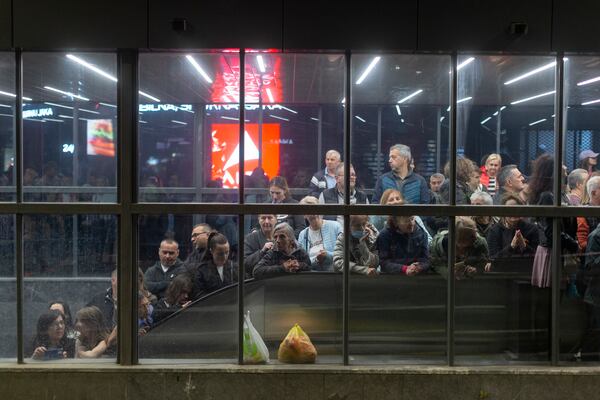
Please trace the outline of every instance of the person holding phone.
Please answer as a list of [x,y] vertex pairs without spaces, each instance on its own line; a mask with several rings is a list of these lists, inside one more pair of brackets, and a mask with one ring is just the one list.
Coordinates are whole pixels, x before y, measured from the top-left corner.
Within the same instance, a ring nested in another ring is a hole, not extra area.
[[54,360],[68,358],[74,357],[75,341],[67,337],[66,332],[66,328],[64,318],[61,312],[57,310],[46,310],[38,319],[36,336],[33,342],[33,350],[32,358],[38,360]]

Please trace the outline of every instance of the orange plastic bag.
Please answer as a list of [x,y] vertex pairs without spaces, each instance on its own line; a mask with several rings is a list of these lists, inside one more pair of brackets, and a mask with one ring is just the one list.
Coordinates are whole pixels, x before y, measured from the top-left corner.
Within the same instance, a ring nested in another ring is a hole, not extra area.
[[297,323],[290,330],[285,338],[280,345],[278,353],[278,360],[283,363],[292,363],[296,364],[307,363],[315,363],[317,352],[309,337]]

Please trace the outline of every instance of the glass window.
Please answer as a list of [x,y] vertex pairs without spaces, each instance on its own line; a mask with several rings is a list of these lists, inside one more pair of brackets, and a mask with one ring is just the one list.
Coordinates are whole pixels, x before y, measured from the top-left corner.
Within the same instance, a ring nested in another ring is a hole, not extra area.
[[117,117],[116,100],[117,94],[116,55],[91,53],[81,54],[47,53],[23,53],[23,200],[34,202],[116,202],[116,169]]
[[548,180],[543,181],[541,187],[531,187],[530,177],[534,174],[534,161],[540,157],[554,156],[554,144],[555,58],[540,56],[492,56],[462,55],[458,57],[457,137],[456,204],[472,204],[471,196],[475,191],[482,190],[491,194],[493,204],[500,205],[504,193],[517,193],[526,204],[549,205],[547,196],[538,195],[552,190]]
[[345,57],[341,54],[286,54],[262,52],[246,54],[246,139],[245,186],[245,198],[247,202],[294,203],[309,195],[319,198],[325,189],[333,189],[336,184],[336,174],[343,150],[343,115]]
[[15,61],[14,54],[10,53],[0,53],[0,150],[2,163],[2,167],[0,173],[0,201],[14,201],[16,192],[15,187],[15,152],[14,148],[15,122],[14,118],[15,114],[16,97],[15,92]]
[[117,217],[110,215],[43,215],[23,216],[24,273],[24,355],[31,362],[80,358],[100,358],[114,362],[116,355],[116,299]]
[[17,355],[17,334],[16,329],[17,325],[16,282],[16,274],[15,269],[16,265],[15,254],[15,217],[12,215],[0,215],[0,257],[3,261],[0,271],[0,283],[2,286],[3,299],[1,307],[2,309],[0,321],[3,327],[3,339],[0,343],[0,359],[9,360],[14,360]]
[[[343,263],[343,254],[336,260],[336,242],[342,227],[336,222],[336,216],[259,214],[253,217],[258,221],[258,227],[245,237],[244,251],[246,275],[254,278],[245,284],[244,308],[248,311],[253,325],[263,339],[270,354],[271,364],[284,363],[340,364],[342,359],[342,276],[338,271],[339,262]],[[298,229],[298,222],[304,220],[308,223],[305,229]],[[307,345],[306,335],[313,345]],[[246,363],[256,363],[251,359],[246,359]],[[286,337],[292,340],[286,342]]]
[[[448,157],[448,139],[449,129],[447,111],[450,99],[450,56],[400,55],[355,55],[352,60],[353,97],[352,136],[352,162],[356,172],[357,187],[368,195],[372,203],[379,204],[385,190],[393,188],[400,189],[407,204],[418,204],[441,203],[438,193],[444,179],[440,174]],[[431,192],[430,181],[434,183]]]
[[[598,343],[600,336],[600,321],[598,312],[600,304],[595,293],[596,282],[598,235],[598,218],[593,216],[579,216],[575,218],[563,218],[563,237],[561,279],[561,314],[560,324],[561,360],[572,362],[600,362]],[[576,56],[564,60],[565,72],[565,99],[564,106],[565,118],[563,161],[566,170],[565,203],[572,206],[584,206],[593,208],[600,205],[600,180],[597,168],[597,150],[600,146],[597,113],[600,102],[598,57]],[[572,244],[575,239],[580,251]]]
[[[456,217],[456,262],[454,266],[455,292],[455,348],[457,364],[504,364],[548,362],[550,339],[551,253],[552,218],[496,217],[462,217]],[[446,233],[442,232],[435,236],[431,252],[432,260],[441,260],[445,263],[448,256],[443,244],[443,237]],[[505,205],[515,206],[523,204],[515,194],[505,198]],[[441,265],[440,272],[447,273],[447,268]],[[542,227],[547,235],[539,234]]]
[[141,54],[139,60],[139,142],[138,179],[140,202],[238,202],[237,189],[239,180],[237,176],[239,125],[239,54],[234,52],[203,54]]
[[225,215],[173,215],[173,229],[169,228],[170,215],[141,215],[139,219],[139,283],[138,304],[139,358],[145,363],[167,359],[188,360],[207,362],[237,362],[237,326],[238,237],[237,216]]

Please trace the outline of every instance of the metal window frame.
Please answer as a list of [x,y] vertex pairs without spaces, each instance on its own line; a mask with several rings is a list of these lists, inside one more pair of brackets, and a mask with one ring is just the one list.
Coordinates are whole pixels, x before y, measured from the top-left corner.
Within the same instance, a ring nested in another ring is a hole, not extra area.
[[[244,165],[242,161],[244,141],[244,73],[240,74],[239,141],[240,149],[240,186],[238,204],[210,203],[140,203],[137,197],[138,101],[138,87],[139,49],[122,49],[117,51],[118,78],[117,95],[118,113],[117,204],[79,203],[24,203],[22,181],[22,143],[23,49],[15,49],[16,101],[15,121],[16,197],[15,203],[0,203],[0,213],[15,215],[17,310],[17,363],[24,363],[23,344],[23,217],[27,215],[56,214],[110,214],[118,217],[119,323],[119,349],[118,364],[125,366],[139,364],[137,349],[137,218],[143,214],[221,214],[238,215],[238,239],[241,244],[244,238],[244,216],[266,212],[298,214],[315,213],[344,215],[344,229],[349,230],[349,216],[358,214],[379,215],[443,215],[449,218],[449,239],[451,244],[448,259],[449,275],[453,276],[452,261],[455,257],[455,241],[454,218],[463,215],[476,216],[485,215],[508,216],[552,217],[554,230],[553,243],[550,364],[559,365],[560,257],[560,218],[578,216],[600,216],[600,209],[588,207],[565,207],[560,204],[561,187],[559,178],[562,172],[564,124],[564,68],[563,53],[555,54],[557,62],[556,73],[554,156],[555,162],[554,205],[518,207],[502,206],[474,206],[456,205],[456,189],[455,184],[457,129],[457,60],[462,53],[440,54],[451,57],[450,116],[450,205],[406,205],[402,207],[371,205],[351,205],[349,192],[345,193],[344,204],[313,205],[285,204],[244,204]],[[360,52],[344,51],[346,68],[345,83],[346,106],[344,113],[344,161],[351,160],[352,136],[352,56]],[[447,366],[454,366],[454,301],[456,289],[454,279],[447,279],[447,339],[446,348]],[[349,306],[350,284],[347,257],[344,262],[342,311],[343,315],[343,365],[349,365]],[[243,365],[243,322],[244,300],[243,269],[244,255],[240,251],[238,275],[238,363]],[[241,72],[245,67],[246,49],[241,48],[239,53]],[[350,162],[345,162],[345,184],[349,188]],[[482,56],[490,53],[481,52],[470,53]],[[349,244],[349,236],[345,235],[346,249]],[[427,53],[400,53],[392,53],[418,55]]]

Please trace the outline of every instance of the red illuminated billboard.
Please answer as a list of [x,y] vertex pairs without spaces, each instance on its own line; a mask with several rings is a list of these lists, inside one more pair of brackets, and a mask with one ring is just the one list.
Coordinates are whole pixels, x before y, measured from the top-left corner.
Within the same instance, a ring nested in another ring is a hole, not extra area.
[[[212,156],[211,179],[222,179],[224,188],[237,188],[239,181],[239,124],[211,124],[211,139],[212,145],[211,152]],[[269,178],[278,175],[279,167],[280,125],[276,123],[262,125],[262,143],[259,143],[259,124],[245,124],[244,170],[246,175],[251,174],[253,170],[259,166],[259,158],[262,158],[262,167]]]

